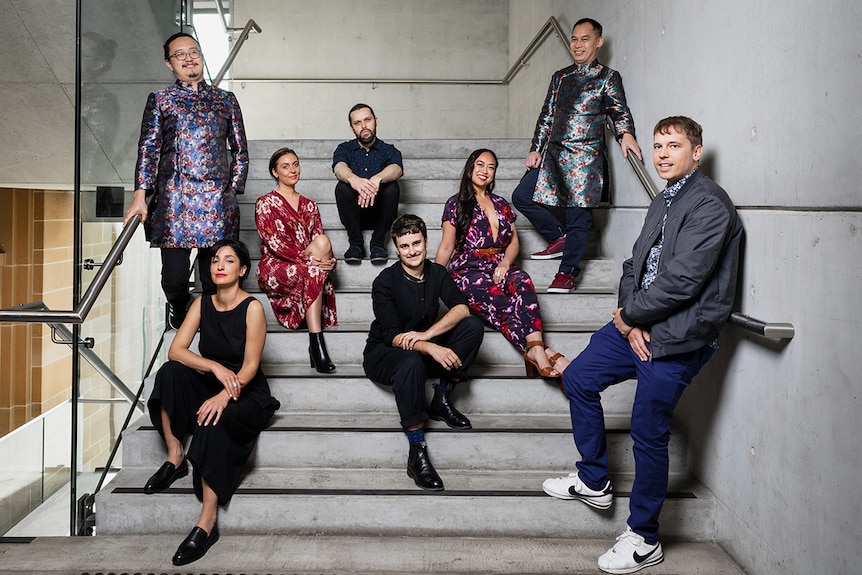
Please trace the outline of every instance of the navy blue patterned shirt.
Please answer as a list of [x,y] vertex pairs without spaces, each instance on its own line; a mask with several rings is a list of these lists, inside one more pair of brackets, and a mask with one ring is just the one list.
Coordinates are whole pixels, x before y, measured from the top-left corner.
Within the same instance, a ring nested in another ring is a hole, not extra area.
[[377,138],[368,151],[362,148],[357,139],[344,142],[337,147],[333,155],[332,169],[340,162],[344,162],[355,175],[364,178],[370,178],[378,173],[391,164],[396,164],[403,170],[403,162],[401,152],[392,145]]

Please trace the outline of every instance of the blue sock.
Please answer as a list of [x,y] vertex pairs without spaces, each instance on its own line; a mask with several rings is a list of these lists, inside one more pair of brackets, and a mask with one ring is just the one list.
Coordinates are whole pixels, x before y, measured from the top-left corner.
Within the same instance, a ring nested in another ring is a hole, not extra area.
[[415,430],[404,430],[410,444],[416,444],[420,445],[425,443],[424,432],[424,428],[419,428]]

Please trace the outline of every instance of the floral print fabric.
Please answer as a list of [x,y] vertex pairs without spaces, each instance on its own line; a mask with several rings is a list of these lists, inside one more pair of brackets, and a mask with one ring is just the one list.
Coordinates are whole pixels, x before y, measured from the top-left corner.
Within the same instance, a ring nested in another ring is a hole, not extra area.
[[322,224],[316,203],[299,195],[298,209],[294,210],[282,195],[275,190],[256,200],[255,221],[261,239],[261,259],[258,266],[258,284],[267,295],[277,319],[281,324],[290,329],[296,329],[305,319],[308,308],[323,291],[323,323],[325,327],[337,326],[337,321],[334,288],[328,278],[329,273],[316,266],[308,266],[308,256],[303,252],[314,238],[323,232]]
[[[500,285],[493,281],[493,272],[503,259],[505,250],[511,242],[513,234],[513,225],[517,216],[510,204],[500,196],[490,194],[499,222],[498,238],[494,239],[487,216],[477,202],[463,247],[453,253],[448,266],[449,271],[457,286],[467,298],[469,308],[502,333],[504,337],[522,352],[526,350],[526,335],[542,330],[541,314],[534,286],[529,275],[512,264]],[[451,197],[445,205],[442,220],[456,226],[458,200],[457,195]],[[480,253],[475,250],[501,247],[500,253],[494,254]]]
[[634,121],[627,105],[621,75],[596,61],[580,66],[574,65],[558,71],[553,75],[543,108],[538,119],[531,149],[543,155],[533,201],[550,206],[591,208],[599,205],[604,184],[605,168],[605,118],[609,116],[613,123],[615,135],[619,138],[625,133],[635,134]]
[[187,248],[208,247],[223,238],[238,239],[239,211],[236,195],[243,193],[249,164],[248,150],[240,107],[234,94],[202,83],[194,90],[187,84],[177,81],[174,85],[149,95],[142,120],[135,177],[137,189],[156,190],[158,194],[156,208],[149,218],[151,247]]

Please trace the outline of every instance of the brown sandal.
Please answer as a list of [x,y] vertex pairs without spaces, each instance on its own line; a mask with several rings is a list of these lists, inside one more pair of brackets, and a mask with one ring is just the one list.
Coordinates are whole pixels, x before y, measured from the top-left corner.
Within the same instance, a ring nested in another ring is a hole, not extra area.
[[[547,368],[542,368],[534,361],[529,357],[528,353],[531,348],[540,346],[543,350],[546,346],[542,340],[527,342],[526,349],[524,355],[526,376],[533,378],[538,377],[551,378],[555,379],[560,377],[560,375],[553,376],[550,372],[555,371],[553,367],[553,361],[551,367]],[[562,354],[558,354],[554,356],[555,360],[560,359],[556,356]]]

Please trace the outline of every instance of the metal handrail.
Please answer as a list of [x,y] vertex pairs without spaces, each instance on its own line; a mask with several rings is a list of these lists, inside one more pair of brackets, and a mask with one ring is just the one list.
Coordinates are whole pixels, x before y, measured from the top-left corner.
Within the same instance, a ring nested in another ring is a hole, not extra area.
[[[115,389],[121,394],[123,399],[133,404],[137,403],[137,397],[101,358],[92,350],[90,345],[80,345],[80,352],[82,356],[92,367],[100,375]],[[58,340],[52,336],[54,342],[73,347],[73,334],[63,323],[46,322],[51,328],[53,333],[59,334],[63,340]],[[49,310],[42,301],[19,305],[12,309],[20,313],[37,313]]]
[[83,323],[96,301],[114,269],[122,257],[122,253],[131,240],[141,220],[140,216],[136,215],[126,224],[117,240],[107,255],[99,270],[94,277],[89,287],[74,310],[51,310],[43,306],[44,309],[33,310],[25,308],[27,304],[14,308],[0,309],[0,322],[6,322],[79,324]]
[[569,46],[566,40],[566,35],[555,17],[551,16],[542,27],[536,35],[530,42],[504,77],[501,83],[508,84],[517,73],[520,70],[527,65],[529,59],[536,50],[543,42],[549,33],[553,31],[563,44],[567,52],[569,51]]
[[258,33],[262,31],[258,24],[253,19],[249,19],[239,35],[223,65],[212,81],[212,86],[218,86],[226,74],[233,62],[242,46],[250,34],[252,30]]

